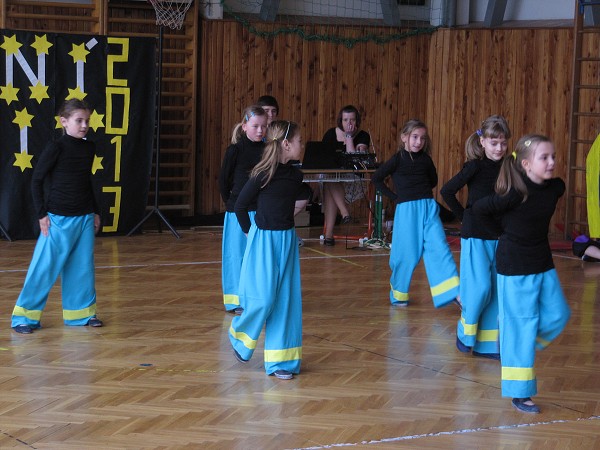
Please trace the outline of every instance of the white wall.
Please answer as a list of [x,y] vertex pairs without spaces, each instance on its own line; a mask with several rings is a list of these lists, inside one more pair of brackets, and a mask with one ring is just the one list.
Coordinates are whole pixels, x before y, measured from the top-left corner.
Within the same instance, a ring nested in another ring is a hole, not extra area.
[[[566,19],[574,19],[576,0],[508,0],[504,19],[505,21],[518,20],[543,20]],[[470,0],[470,22],[483,22],[484,20],[488,2],[487,0]]]

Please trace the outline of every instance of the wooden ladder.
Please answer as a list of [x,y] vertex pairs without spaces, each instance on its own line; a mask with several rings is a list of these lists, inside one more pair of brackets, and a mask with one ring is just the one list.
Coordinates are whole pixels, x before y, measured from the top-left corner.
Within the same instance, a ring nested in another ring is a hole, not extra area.
[[[578,1],[576,7],[574,26],[574,45],[572,91],[569,138],[569,145],[567,173],[567,186],[566,197],[567,203],[564,234],[566,239],[570,239],[580,234],[589,234],[588,219],[588,199],[586,177],[586,159],[593,144],[600,132],[600,26],[584,26],[584,8],[600,4],[600,2]],[[599,204],[594,207],[600,208]]]

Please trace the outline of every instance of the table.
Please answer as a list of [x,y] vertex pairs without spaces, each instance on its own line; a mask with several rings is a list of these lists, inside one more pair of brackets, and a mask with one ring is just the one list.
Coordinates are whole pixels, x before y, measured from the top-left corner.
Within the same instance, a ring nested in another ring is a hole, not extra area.
[[[370,182],[371,176],[375,171],[374,169],[365,169],[361,170],[349,169],[311,169],[309,170],[302,170],[304,177],[303,181],[308,183],[341,182],[364,182],[368,183],[367,191],[370,204],[369,208],[368,227],[367,234],[369,238],[378,239],[383,239],[382,226],[382,197],[379,191],[374,191]],[[337,238],[344,238],[359,239],[365,236],[334,236]],[[357,175],[363,177],[357,179]],[[374,204],[374,208],[370,207]]]

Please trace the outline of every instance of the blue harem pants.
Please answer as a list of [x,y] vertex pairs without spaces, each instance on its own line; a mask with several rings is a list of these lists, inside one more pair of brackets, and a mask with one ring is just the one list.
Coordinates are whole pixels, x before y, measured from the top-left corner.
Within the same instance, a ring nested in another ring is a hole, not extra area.
[[50,225],[48,236],[39,235],[23,287],[13,311],[11,326],[26,325],[32,328],[39,328],[41,317],[51,289],[60,275],[61,279],[63,318],[65,325],[86,325],[91,317],[96,317],[96,303],[94,253],[94,214],[69,217],[49,213]]
[[295,229],[281,230],[262,230],[252,224],[248,237],[248,241],[242,264],[239,293],[244,309],[243,315],[234,317],[229,332],[229,337],[232,345],[242,358],[249,360],[252,356],[262,329],[265,325],[265,339],[264,364],[266,373],[270,375],[277,370],[286,370],[292,373],[299,373],[302,354],[302,308],[299,251]]
[[[222,241],[222,281],[223,301],[225,310],[230,311],[241,306],[239,299],[238,292],[241,266],[246,244],[248,239],[242,230],[234,212],[225,212]],[[249,211],[249,215],[252,223],[254,222],[256,211]]]
[[414,271],[422,256],[435,308],[440,307],[449,303],[459,295],[459,278],[455,262],[451,253],[439,215],[439,207],[434,199],[422,199],[397,204],[395,211],[391,250],[389,264],[392,271],[391,280],[390,300],[392,304],[408,303],[410,282]]
[[457,336],[464,345],[472,347],[474,351],[487,354],[499,353],[498,332],[498,317],[497,276],[495,261],[495,257],[498,241],[473,238],[461,239],[460,274],[460,295],[462,306],[461,316],[457,326]]
[[521,398],[531,397],[537,393],[537,385],[534,368],[535,351],[543,349],[562,332],[570,316],[570,309],[565,299],[555,268],[542,273],[519,276],[510,276],[498,275],[499,319],[500,328],[501,382],[502,395],[506,397]]

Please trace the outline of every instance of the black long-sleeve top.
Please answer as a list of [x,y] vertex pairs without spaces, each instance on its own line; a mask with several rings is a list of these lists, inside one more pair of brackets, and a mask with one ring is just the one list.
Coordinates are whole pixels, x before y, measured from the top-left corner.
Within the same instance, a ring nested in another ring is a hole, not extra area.
[[504,275],[527,275],[545,272],[555,267],[554,266],[548,236],[549,224],[559,199],[565,192],[565,182],[559,178],[554,178],[539,184],[534,183],[527,177],[523,175],[528,191],[527,201],[522,202],[523,197],[513,189],[503,196],[496,194],[483,198],[475,202],[472,208],[476,214],[500,215],[503,232],[499,238],[496,256],[497,273]]
[[[353,141],[355,148],[360,144],[364,144],[368,147],[371,141],[369,133],[363,130],[361,130],[353,137]],[[328,129],[321,140],[324,142],[330,142],[334,143],[338,142],[336,132],[336,127]]]
[[[436,168],[430,156],[422,151],[414,153],[401,149],[388,160],[379,167],[372,176],[372,181],[377,189],[384,195],[399,203],[429,198],[433,198],[433,194],[432,190],[437,184],[438,180]],[[396,192],[391,191],[385,184],[385,179],[391,175],[394,186]]]
[[[249,140],[245,133],[240,140],[235,144],[230,145],[226,150],[218,180],[221,196],[226,205],[227,212],[233,212],[237,198],[248,179],[251,171],[261,159],[264,147],[263,141],[257,142]],[[256,203],[248,207],[252,211],[256,210]]]
[[[98,195],[95,191],[91,172],[96,150],[95,144],[89,140],[77,138],[65,134],[55,141],[49,143],[41,153],[32,175],[32,195],[35,212],[39,220],[49,213],[65,216],[80,216],[92,213],[100,214]],[[44,188],[45,180],[48,180],[46,193]]]
[[[502,230],[498,218],[473,214],[471,207],[475,201],[493,194],[495,183],[499,173],[502,161],[493,161],[484,156],[485,158],[467,161],[463,166],[462,170],[451,179],[442,187],[440,192],[444,200],[455,215],[462,222],[461,233],[462,238],[474,238],[490,240],[497,240]],[[468,186],[468,197],[465,209],[455,196],[465,185]]]
[[244,233],[249,233],[251,222],[248,212],[252,205],[256,205],[255,222],[258,228],[268,230],[286,230],[294,227],[294,212],[296,200],[302,200],[310,198],[311,192],[310,188],[307,184],[302,182],[304,174],[292,163],[279,164],[273,176],[267,185],[261,188],[264,181],[264,174],[249,178],[239,195],[235,205],[235,214]]

